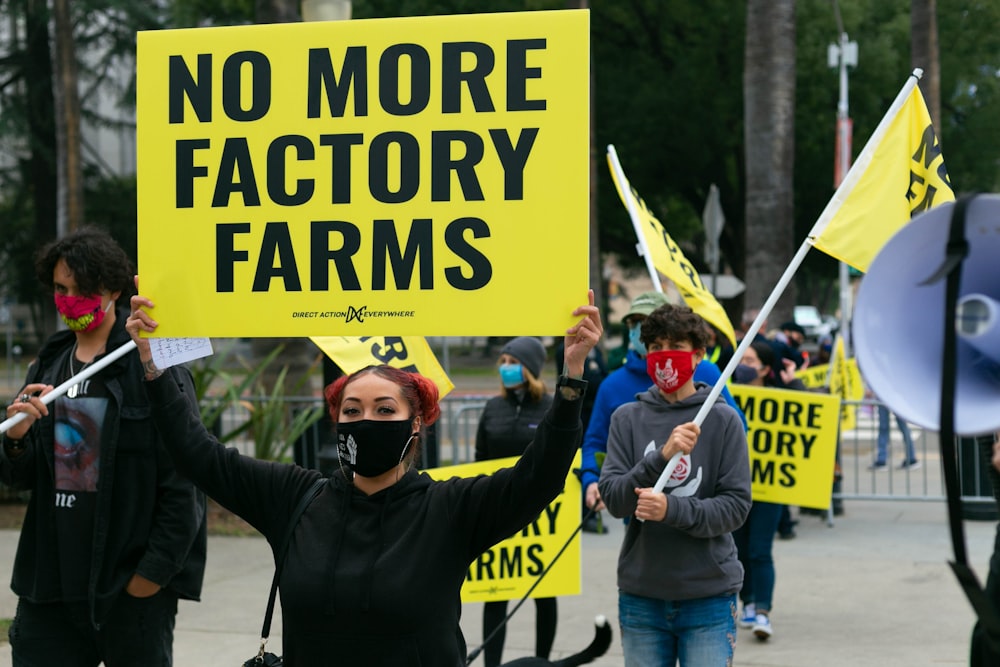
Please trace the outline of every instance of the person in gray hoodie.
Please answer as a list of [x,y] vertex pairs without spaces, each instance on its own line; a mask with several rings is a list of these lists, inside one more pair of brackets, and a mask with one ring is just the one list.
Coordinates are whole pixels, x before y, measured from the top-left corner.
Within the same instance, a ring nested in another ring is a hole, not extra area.
[[[692,421],[709,395],[711,386],[693,381],[693,370],[704,356],[708,333],[705,322],[687,307],[667,304],[652,312],[642,324],[641,338],[647,349],[647,371],[655,386],[637,396],[637,402],[624,404],[612,414],[607,453],[600,476],[599,493],[612,516],[637,518],[629,522],[618,561],[619,616],[626,667],[722,665],[732,664],[736,635],[737,595],[742,585],[743,573],[731,532],[743,524],[751,506],[751,483],[746,436],[740,416],[720,398],[716,400],[700,427]],[[651,490],[671,457],[679,452],[683,455],[662,493]]]

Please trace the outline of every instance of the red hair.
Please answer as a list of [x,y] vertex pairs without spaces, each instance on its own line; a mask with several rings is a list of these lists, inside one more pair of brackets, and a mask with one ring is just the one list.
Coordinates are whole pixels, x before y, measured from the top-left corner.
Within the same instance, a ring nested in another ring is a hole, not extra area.
[[325,388],[324,394],[332,421],[337,424],[340,406],[346,386],[363,375],[371,373],[388,380],[399,386],[401,395],[405,401],[409,404],[412,416],[421,418],[423,427],[431,426],[439,417],[440,413],[438,388],[434,382],[421,375],[385,365],[371,366],[339,378]]

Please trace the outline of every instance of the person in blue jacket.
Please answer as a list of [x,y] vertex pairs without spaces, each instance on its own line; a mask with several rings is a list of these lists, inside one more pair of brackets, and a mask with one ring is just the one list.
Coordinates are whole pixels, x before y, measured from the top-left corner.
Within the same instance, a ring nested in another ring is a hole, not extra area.
[[[607,453],[607,442],[612,413],[621,405],[636,400],[637,395],[646,391],[652,386],[646,367],[646,349],[639,338],[641,324],[649,314],[670,301],[665,294],[653,291],[640,294],[633,300],[623,321],[629,332],[629,348],[624,365],[608,375],[600,385],[583,441],[581,465],[581,480],[586,506],[598,512],[604,508],[598,488],[600,468],[597,462],[597,453]],[[694,380],[713,386],[721,376],[719,368],[712,362],[704,359],[695,367]],[[746,418],[728,390],[724,388],[721,394],[727,403],[737,411],[746,429]],[[598,532],[596,521],[584,524],[584,530],[588,532]]]

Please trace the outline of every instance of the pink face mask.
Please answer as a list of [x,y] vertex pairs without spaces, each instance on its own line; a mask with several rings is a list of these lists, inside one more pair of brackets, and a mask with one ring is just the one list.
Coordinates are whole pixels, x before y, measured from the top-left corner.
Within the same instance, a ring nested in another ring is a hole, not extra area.
[[101,295],[85,296],[71,296],[55,294],[54,299],[57,310],[69,329],[76,332],[89,332],[100,326],[107,312],[112,306],[114,301],[109,299],[108,306],[101,310]]
[[647,353],[647,373],[652,380],[660,390],[667,394],[672,394],[690,380],[694,372],[693,351],[660,350]]

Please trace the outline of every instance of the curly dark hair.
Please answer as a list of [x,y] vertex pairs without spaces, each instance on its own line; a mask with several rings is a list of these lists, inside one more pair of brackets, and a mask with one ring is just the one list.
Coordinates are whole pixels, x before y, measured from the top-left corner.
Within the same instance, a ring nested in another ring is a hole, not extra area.
[[707,323],[688,307],[683,305],[666,304],[654,310],[642,323],[640,336],[642,343],[648,347],[659,339],[664,339],[673,343],[689,341],[694,349],[702,349],[706,348],[710,336]]
[[121,293],[121,298],[128,299],[135,293],[134,282],[135,269],[127,254],[104,229],[87,225],[78,229],[42,247],[35,257],[35,271],[39,281],[49,289],[53,289],[53,275],[55,267],[60,259],[65,260],[81,293],[90,295],[97,294],[104,290]]

